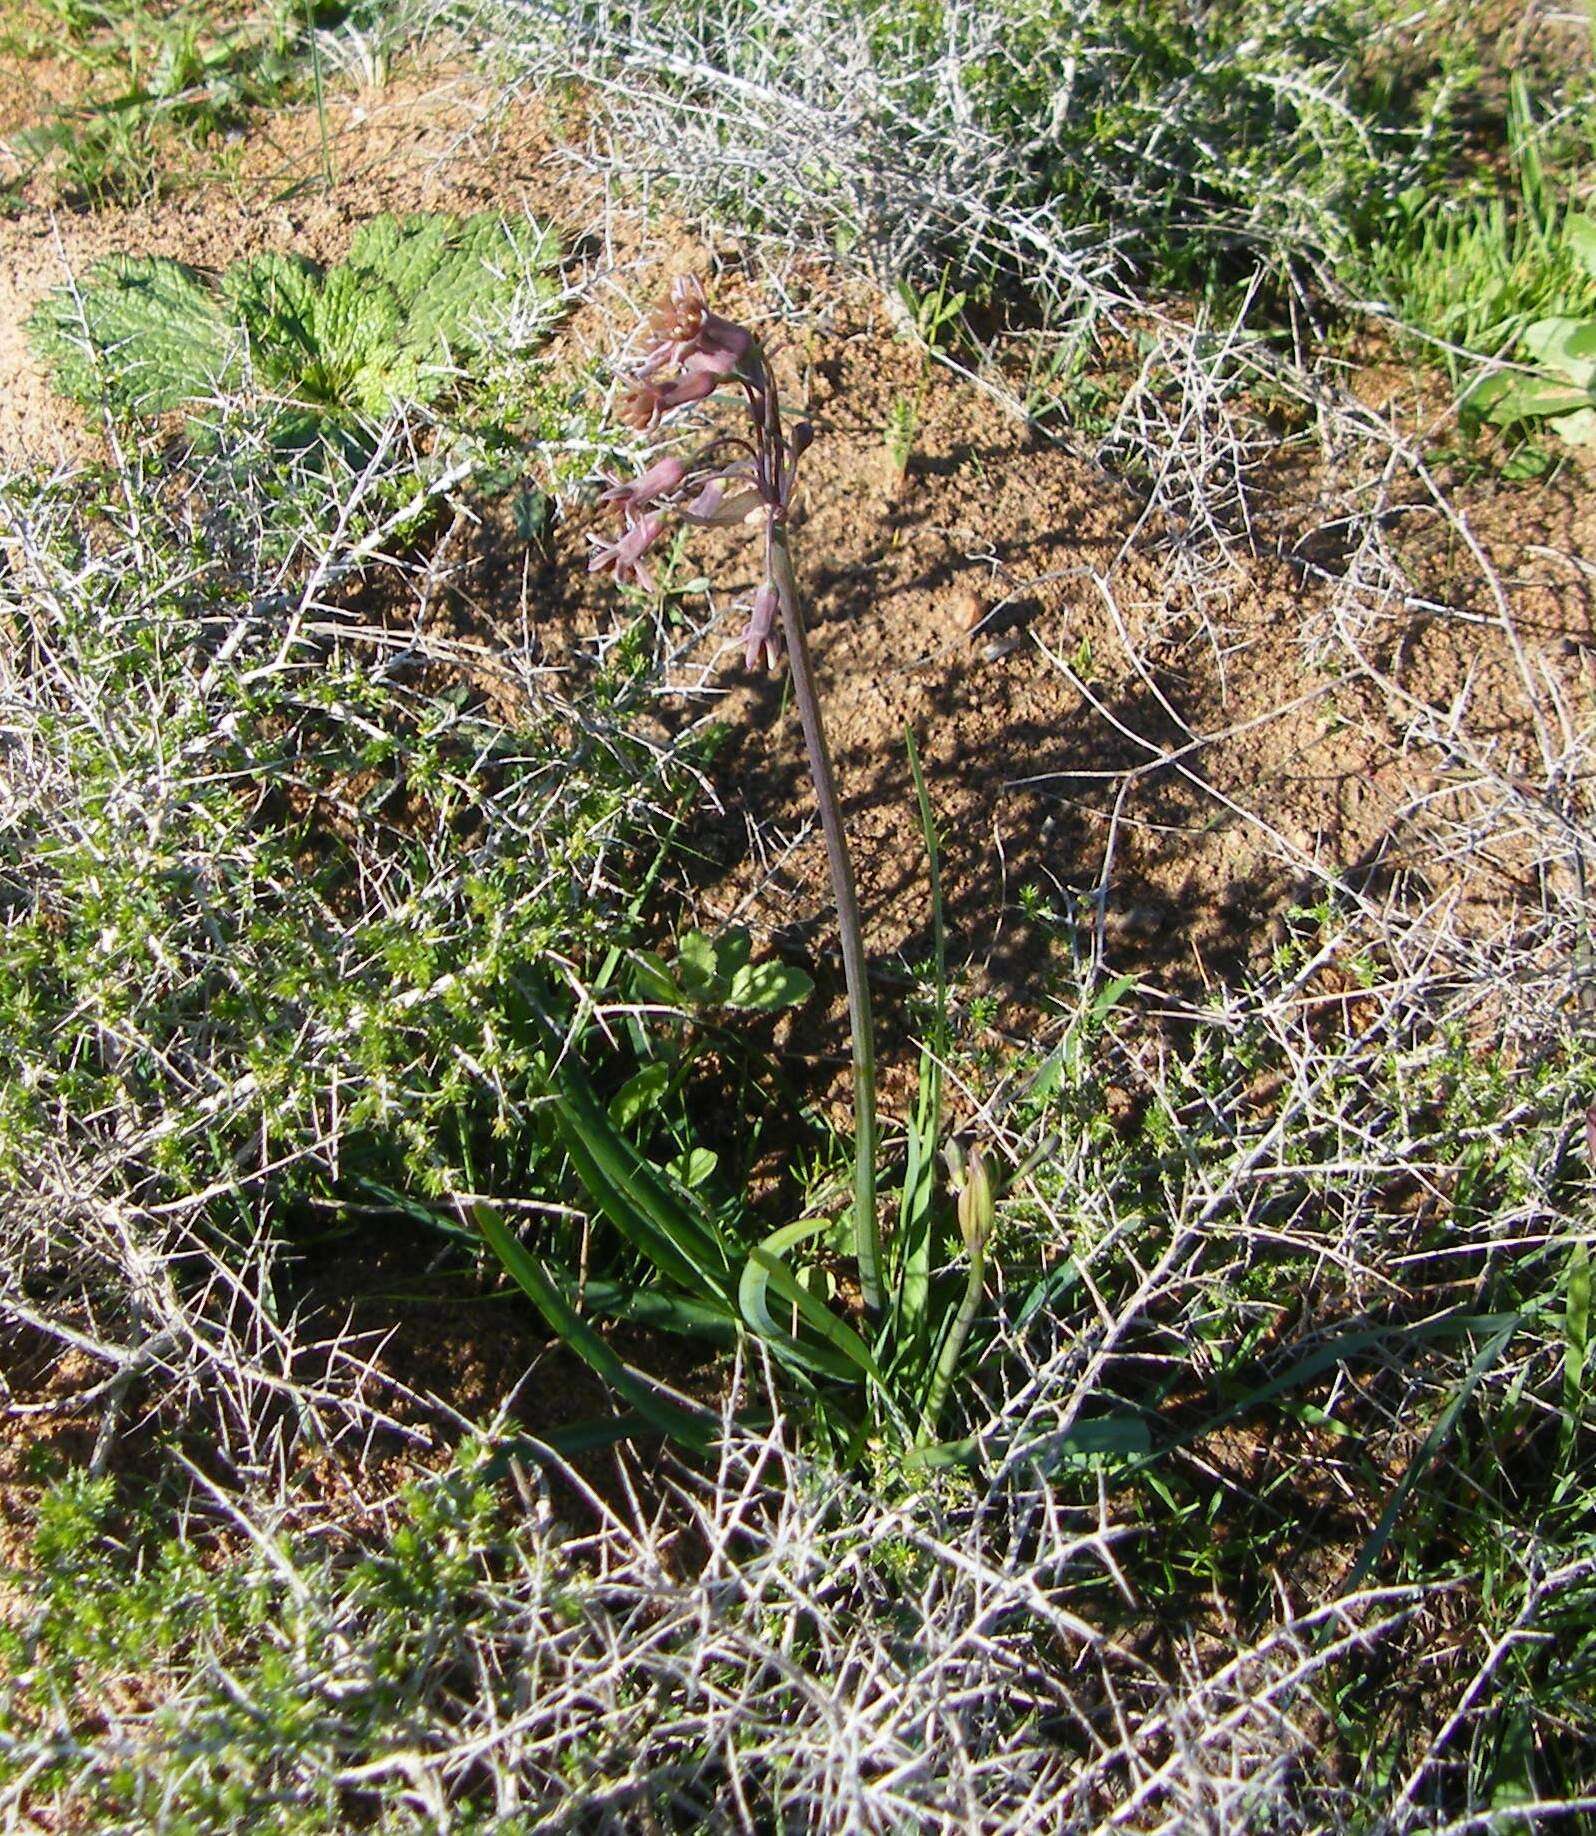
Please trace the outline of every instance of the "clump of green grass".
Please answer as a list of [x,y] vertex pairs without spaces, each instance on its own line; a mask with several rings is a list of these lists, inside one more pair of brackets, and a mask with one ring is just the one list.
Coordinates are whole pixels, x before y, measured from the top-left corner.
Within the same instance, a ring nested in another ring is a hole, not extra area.
[[1507,189],[1481,183],[1412,189],[1400,195],[1371,238],[1367,261],[1373,284],[1390,301],[1401,321],[1427,341],[1426,349],[1458,376],[1478,358],[1504,355],[1530,322],[1555,314],[1578,313],[1596,307],[1596,286],[1586,254],[1593,225],[1568,202],[1568,174],[1560,177],[1547,169],[1528,85],[1515,74],[1506,115]]
[[50,171],[59,194],[67,201],[99,208],[157,195],[172,173],[174,153],[213,147],[257,111],[291,101],[301,92],[319,29],[339,23],[361,9],[319,0],[271,0],[242,19],[203,0],[168,8],[139,0],[48,0],[61,28],[55,35],[13,33],[11,43],[26,55],[63,54],[83,68],[93,99],[64,108],[17,137],[17,150]]

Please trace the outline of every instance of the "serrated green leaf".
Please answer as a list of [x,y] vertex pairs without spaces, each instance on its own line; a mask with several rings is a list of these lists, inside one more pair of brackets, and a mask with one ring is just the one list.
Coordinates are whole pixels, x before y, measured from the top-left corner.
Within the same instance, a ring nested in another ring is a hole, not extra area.
[[237,380],[237,362],[242,342],[219,307],[214,292],[196,270],[166,259],[115,257],[91,267],[79,289],[62,288],[42,302],[27,321],[30,338],[63,394],[89,407],[105,401],[118,410],[157,415],[190,404]]
[[801,1004],[809,998],[814,985],[811,977],[802,970],[775,960],[767,960],[758,964],[744,964],[733,976],[725,999],[728,1006],[757,1011],[773,1011]]
[[433,401],[461,377],[463,360],[501,331],[513,302],[529,289],[540,299],[558,296],[559,240],[542,226],[485,213],[462,220],[448,215],[374,218],[356,231],[347,260],[327,270],[292,254],[270,253],[238,261],[214,282],[174,261],[120,258],[91,268],[80,289],[62,288],[35,312],[29,326],[35,345],[64,393],[89,405],[105,401],[120,411],[152,415],[192,405],[254,377],[265,393],[343,423],[382,415],[409,401]]

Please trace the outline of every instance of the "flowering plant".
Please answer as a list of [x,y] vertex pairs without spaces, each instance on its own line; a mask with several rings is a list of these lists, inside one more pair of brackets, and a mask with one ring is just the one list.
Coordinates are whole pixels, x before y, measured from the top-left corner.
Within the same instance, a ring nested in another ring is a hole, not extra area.
[[[585,1316],[603,1311],[728,1343],[752,1333],[809,1401],[811,1423],[847,1464],[889,1442],[914,1464],[966,1457],[973,1443],[936,1443],[940,1422],[956,1377],[976,1361],[966,1350],[982,1302],[995,1183],[979,1153],[949,1163],[967,1266],[962,1279],[933,1267],[946,1024],[945,953],[935,827],[912,733],[907,750],[928,854],[937,983],[937,1013],[922,1051],[918,1102],[905,1132],[906,1151],[889,1267],[885,1267],[878,1219],[874,1039],[859,909],[792,558],[791,522],[798,465],[812,438],[806,423],[785,431],[771,363],[750,331],[709,311],[697,281],[683,277],[647,322],[644,359],[622,388],[619,414],[632,427],[652,434],[678,412],[725,393],[741,403],[741,422],[714,432],[693,457],[657,452],[631,481],[608,480],[601,501],[619,529],[595,540],[589,567],[652,590],[648,557],[675,516],[697,524],[746,525],[761,542],[762,571],[742,637],[749,667],[789,665],[813,780],[838,918],[851,1028],[856,1126],[851,1232],[865,1319],[860,1330],[795,1273],[786,1258],[830,1223],[825,1216],[803,1216],[754,1243],[692,1182],[647,1158],[588,1080],[572,1041],[550,1028],[550,1118],[586,1198],[648,1266],[648,1288],[585,1274],[579,1283],[518,1239],[491,1205],[474,1200],[471,1210],[485,1237],[555,1330],[652,1424],[706,1452],[722,1432],[721,1419],[630,1368]],[[648,956],[648,987],[668,1001],[677,993],[665,963]],[[647,1069],[621,1090],[639,1090]]]
[[856,889],[794,571],[790,522],[799,462],[814,437],[807,421],[785,433],[775,378],[761,345],[748,329],[710,311],[697,278],[680,275],[645,324],[645,357],[623,386],[618,418],[640,432],[653,432],[676,410],[706,401],[722,389],[739,393],[747,416],[746,432],[722,432],[690,460],[666,453],[630,482],[611,481],[600,501],[622,520],[621,533],[609,540],[597,538],[588,567],[654,590],[646,556],[663,534],[673,513],[696,525],[746,525],[761,535],[763,570],[742,636],[747,667],[778,667],[786,648],[815,791],[838,918],[852,1038],[855,1109],[854,1224],[861,1290],[867,1310],[876,1311],[883,1300],[880,1235],[877,1215],[874,1033]]

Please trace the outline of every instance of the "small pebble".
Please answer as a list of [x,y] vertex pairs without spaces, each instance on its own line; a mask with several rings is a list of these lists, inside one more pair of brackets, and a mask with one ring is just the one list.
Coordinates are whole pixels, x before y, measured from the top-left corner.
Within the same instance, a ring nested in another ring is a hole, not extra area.
[[951,606],[952,619],[962,631],[971,632],[978,626],[990,610],[990,603],[975,588],[964,588],[954,596]]

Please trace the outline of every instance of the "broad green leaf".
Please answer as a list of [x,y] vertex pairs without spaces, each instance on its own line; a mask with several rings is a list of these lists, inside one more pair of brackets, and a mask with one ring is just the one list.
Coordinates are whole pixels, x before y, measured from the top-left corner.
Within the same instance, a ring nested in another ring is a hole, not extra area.
[[1590,404],[1590,393],[1549,378],[1514,377],[1511,386],[1494,396],[1485,417],[1494,425],[1505,427],[1522,420],[1569,414]]
[[632,970],[634,983],[639,994],[646,999],[677,1008],[685,1003],[686,997],[682,988],[658,955],[651,951],[639,949],[632,952]]
[[628,1129],[648,1110],[655,1107],[670,1083],[671,1069],[664,1062],[655,1062],[645,1066],[625,1082],[612,1098],[608,1106],[608,1115],[618,1128]]
[[775,960],[767,960],[757,964],[745,965],[732,976],[725,1003],[729,1006],[758,1011],[773,1011],[802,1004],[813,991],[813,979],[802,970]]
[[167,259],[113,257],[90,268],[78,290],[62,288],[45,299],[28,320],[29,337],[63,394],[91,407],[105,400],[119,409],[154,415],[179,408],[236,383],[242,342],[210,287],[197,271]]
[[710,1178],[718,1165],[718,1156],[714,1151],[699,1147],[695,1147],[672,1159],[666,1166],[667,1173],[680,1185],[690,1191],[696,1190]]
[[1596,381],[1596,320],[1568,318],[1549,318],[1529,325],[1521,335],[1520,345],[1530,358],[1577,388],[1589,390]]
[[1587,446],[1596,444],[1596,409],[1586,407],[1569,414],[1555,418],[1548,423],[1548,429],[1567,444],[1574,446]]
[[728,929],[718,940],[716,946],[716,963],[719,976],[729,982],[751,959],[752,937],[746,927],[736,926]]
[[79,289],[63,288],[43,303],[30,322],[32,338],[63,392],[83,402],[149,415],[194,405],[251,379],[288,414],[328,417],[319,434],[389,412],[405,402],[432,400],[463,376],[462,359],[499,333],[514,302],[531,291],[551,300],[557,293],[558,240],[537,226],[484,214],[461,220],[452,216],[378,217],[356,231],[347,261],[325,269],[301,257],[274,252],[239,260],[215,280],[168,260],[116,258],[90,268]]
[[676,975],[687,996],[693,1001],[706,1002],[716,999],[721,987],[717,967],[717,953],[713,941],[703,932],[695,930],[685,934],[677,944]]

